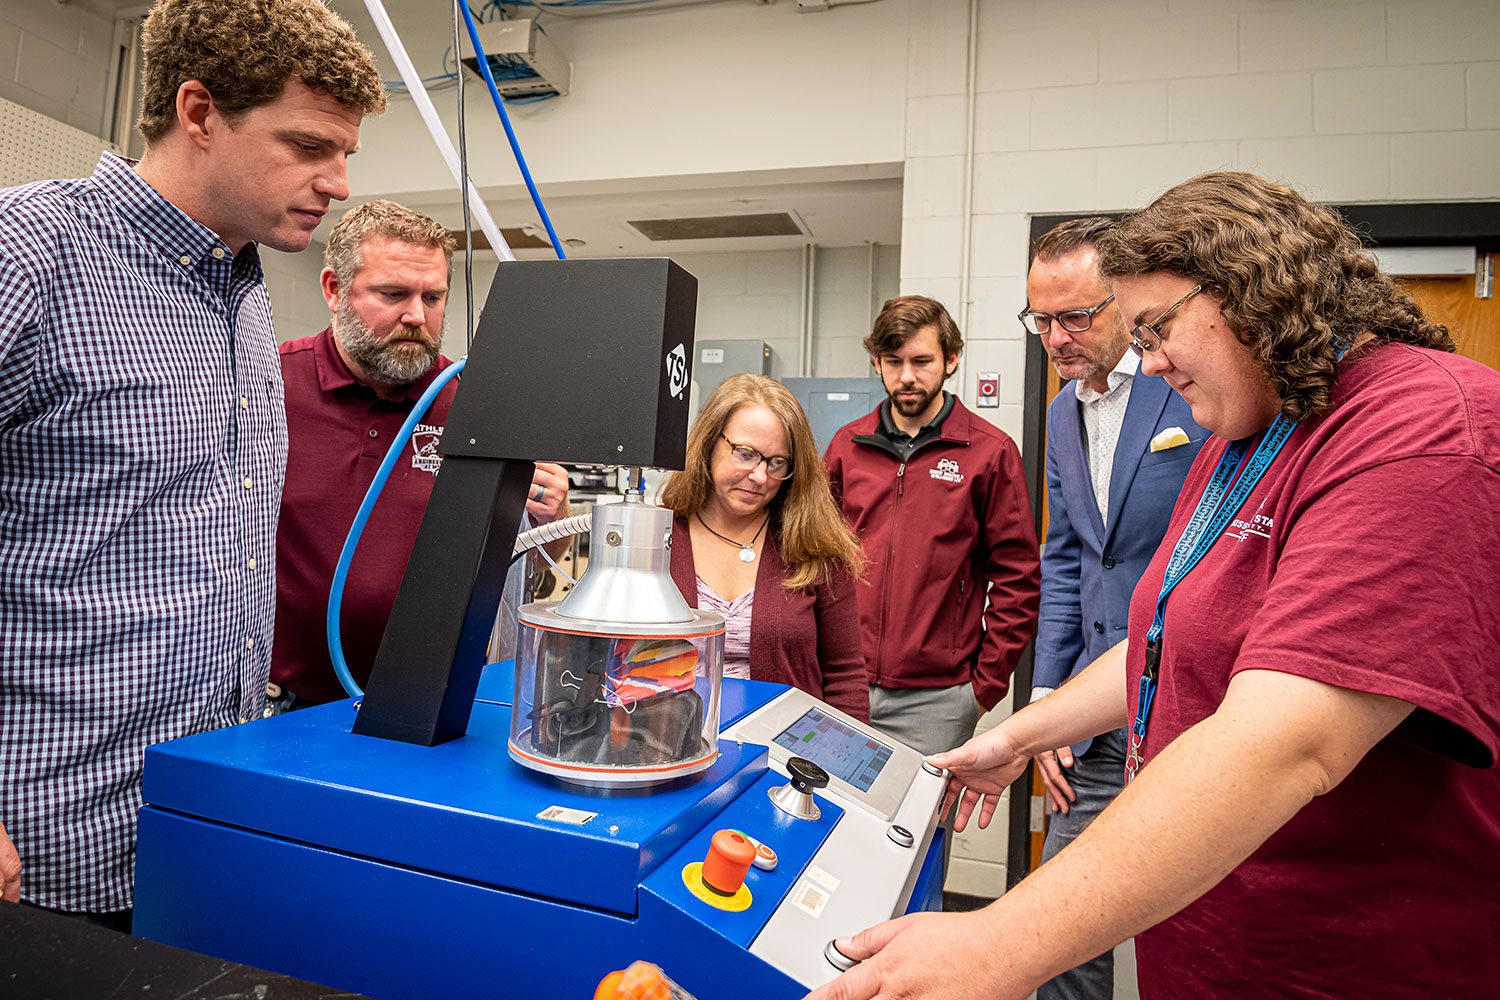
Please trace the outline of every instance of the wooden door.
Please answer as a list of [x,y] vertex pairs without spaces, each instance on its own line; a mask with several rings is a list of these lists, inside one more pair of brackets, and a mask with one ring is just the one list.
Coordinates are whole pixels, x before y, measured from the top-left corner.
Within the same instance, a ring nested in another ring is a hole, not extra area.
[[1500,371],[1500,298],[1475,298],[1475,275],[1451,277],[1424,277],[1403,279],[1403,283],[1429,319],[1444,324],[1457,345],[1458,353]]
[[[1031,769],[1032,821],[1029,840],[1030,870],[1034,871],[1040,864],[1045,837],[1046,825],[1052,815],[1039,769],[1034,764]],[[1061,380],[1055,368],[1048,362],[1046,397],[1043,409],[1044,414],[1061,388]],[[1048,495],[1044,484],[1041,494],[1042,498],[1041,530],[1044,541],[1048,523]],[[1040,823],[1035,819],[1040,815]]]

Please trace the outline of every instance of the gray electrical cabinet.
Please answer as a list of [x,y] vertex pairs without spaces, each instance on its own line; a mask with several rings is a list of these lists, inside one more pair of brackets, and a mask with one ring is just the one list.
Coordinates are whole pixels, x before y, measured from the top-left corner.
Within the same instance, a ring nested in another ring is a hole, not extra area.
[[694,396],[692,411],[695,415],[719,385],[733,375],[743,373],[770,375],[772,368],[772,349],[761,340],[729,340],[698,340],[691,366]]
[[887,395],[881,380],[873,375],[864,378],[834,377],[804,378],[788,378],[781,380],[798,400],[809,420],[820,454],[824,452],[837,430],[846,424],[874,410]]

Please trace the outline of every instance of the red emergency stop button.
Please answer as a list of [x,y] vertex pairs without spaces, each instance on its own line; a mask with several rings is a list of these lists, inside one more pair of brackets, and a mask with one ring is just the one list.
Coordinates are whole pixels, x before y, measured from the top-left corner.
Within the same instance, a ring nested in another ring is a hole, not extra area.
[[737,830],[721,829],[713,834],[709,850],[702,866],[701,876],[704,884],[709,888],[724,895],[733,895],[742,886],[747,873],[756,856],[756,848],[749,838]]

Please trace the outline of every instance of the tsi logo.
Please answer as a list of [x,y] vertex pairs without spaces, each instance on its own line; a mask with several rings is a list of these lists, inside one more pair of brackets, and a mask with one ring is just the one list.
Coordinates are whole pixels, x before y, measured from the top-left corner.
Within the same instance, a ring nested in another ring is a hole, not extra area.
[[941,459],[936,467],[930,470],[930,476],[935,479],[952,483],[959,483],[963,481],[963,475],[959,470],[958,464],[953,459]]
[[685,344],[680,343],[667,354],[665,360],[666,370],[669,380],[669,393],[675,398],[681,398],[687,384]]

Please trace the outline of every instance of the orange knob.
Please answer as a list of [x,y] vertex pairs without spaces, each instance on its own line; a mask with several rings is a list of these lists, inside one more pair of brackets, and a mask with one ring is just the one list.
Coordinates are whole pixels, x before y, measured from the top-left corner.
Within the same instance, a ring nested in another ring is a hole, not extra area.
[[736,830],[722,829],[713,834],[709,850],[702,867],[701,874],[703,883],[711,889],[725,895],[732,895],[739,890],[756,855],[756,848],[749,838]]

